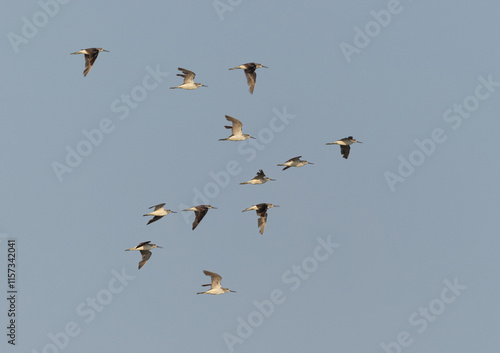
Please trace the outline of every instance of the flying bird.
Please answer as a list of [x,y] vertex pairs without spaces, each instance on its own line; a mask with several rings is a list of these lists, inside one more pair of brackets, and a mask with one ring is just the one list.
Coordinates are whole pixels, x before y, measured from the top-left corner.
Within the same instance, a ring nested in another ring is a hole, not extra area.
[[83,49],[80,51],[72,53],[70,53],[71,55],[80,54],[84,54],[85,58],[85,69],[83,72],[84,77],[88,74],[98,56],[99,52],[103,51],[104,52],[110,52],[107,50],[105,50],[101,48],[86,48],[88,49]]
[[247,85],[248,83],[250,93],[253,94],[256,78],[256,74],[255,72],[257,68],[267,68],[267,67],[261,64],[257,63],[246,63],[229,69],[229,70],[242,69],[244,70],[245,75],[247,79]]
[[147,225],[159,220],[160,219],[164,216],[169,214],[170,213],[178,213],[173,211],[169,209],[164,209],[163,207],[166,203],[162,203],[157,205],[149,207],[149,209],[155,208],[154,209],[154,211],[147,214],[142,215],[145,216],[154,216],[153,218],[148,221]]
[[150,241],[146,241],[141,243],[135,247],[133,248],[127,249],[124,251],[130,251],[137,250],[141,252],[142,258],[140,262],[139,261],[138,269],[141,269],[150,258],[152,254],[150,250],[154,248],[163,248],[160,246],[155,245],[157,244],[150,244]]
[[183,74],[178,74],[176,75],[184,78],[184,82],[180,85],[175,87],[169,87],[172,89],[180,88],[182,89],[193,90],[198,88],[199,87],[209,87],[200,83],[196,83],[195,84],[194,79],[196,75],[194,72],[178,67],[180,68],[177,69],[183,72]]
[[307,164],[315,164],[304,160],[300,160],[300,158],[303,156],[299,156],[290,159],[284,163],[283,164],[279,164],[276,166],[284,166],[286,167],[282,169],[283,171],[291,167],[301,167]]
[[270,208],[275,207],[279,207],[279,205],[270,204],[266,203],[259,203],[261,204],[254,205],[242,211],[243,212],[253,210],[255,210],[258,216],[259,216],[258,223],[259,230],[260,234],[263,234],[266,225],[267,219],[267,210]]
[[358,141],[351,136],[349,136],[349,137],[341,139],[337,141],[330,143],[326,143],[326,145],[333,145],[335,144],[340,145],[341,151],[342,156],[343,154],[343,158],[347,159],[349,155],[350,151],[350,145],[354,143],[363,143],[359,141]]
[[232,135],[227,138],[223,139],[219,139],[219,141],[241,141],[245,140],[249,138],[256,139],[248,134],[243,134],[242,131],[242,125],[241,121],[235,118],[228,115],[225,115],[226,119],[231,122],[232,122],[232,126],[225,126],[226,129],[232,129]]
[[236,293],[236,292],[227,288],[222,288],[221,285],[221,277],[219,274],[205,270],[203,272],[206,276],[210,276],[211,278],[211,284],[205,284],[201,286],[210,286],[212,287],[208,290],[204,292],[199,292],[196,294],[207,294],[216,295],[223,294],[227,292],[231,292]]
[[264,170],[259,170],[259,171],[255,177],[249,181],[240,183],[240,185],[247,184],[253,184],[251,185],[258,184],[262,184],[267,182],[268,181],[275,181],[275,179],[273,179],[266,177],[263,171]]
[[194,211],[195,213],[195,219],[192,225],[192,230],[194,230],[205,216],[209,209],[218,209],[215,207],[210,206],[212,205],[197,205],[199,206],[194,206],[188,209],[182,210],[183,211]]

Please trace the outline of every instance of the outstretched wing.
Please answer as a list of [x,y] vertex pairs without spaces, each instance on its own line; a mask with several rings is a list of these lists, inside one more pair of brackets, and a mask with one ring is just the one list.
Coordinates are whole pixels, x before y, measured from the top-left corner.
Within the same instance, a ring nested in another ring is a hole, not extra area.
[[150,209],[154,208],[154,212],[155,211],[162,208],[165,204],[166,203],[160,203],[162,204],[158,204],[154,206],[149,207],[149,209]]
[[138,269],[141,269],[146,263],[150,258],[152,254],[151,251],[147,250],[141,250],[140,253],[142,254],[142,258],[140,262],[139,263]]
[[228,115],[225,115],[225,116],[227,120],[232,122],[232,134],[235,135],[240,135],[242,132],[242,122],[237,119]]
[[221,286],[221,276],[215,273],[210,271],[204,270],[204,274],[211,277],[211,287],[214,288],[220,288]]
[[198,225],[204,217],[208,211],[208,209],[203,209],[205,210],[201,210],[195,211],[195,219],[192,226],[192,230],[194,230]]
[[350,146],[348,145],[343,145],[339,146],[341,147],[341,153],[343,156],[343,158],[347,159],[349,155],[350,151]]
[[164,216],[154,216],[153,218],[148,221],[147,225],[148,225],[156,221],[157,221],[163,217]]

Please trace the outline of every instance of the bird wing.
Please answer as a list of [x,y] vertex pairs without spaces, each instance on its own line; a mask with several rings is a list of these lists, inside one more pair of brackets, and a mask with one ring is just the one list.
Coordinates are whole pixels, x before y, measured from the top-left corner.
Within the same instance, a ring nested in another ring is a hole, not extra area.
[[256,205],[257,207],[256,211],[257,215],[261,217],[265,216],[267,211],[268,207],[266,203],[263,203]]
[[302,156],[296,156],[298,157],[294,157],[288,160],[287,162],[297,161],[298,162]]
[[136,248],[138,248],[142,246],[150,243],[152,241],[147,241],[143,242],[136,246]]
[[147,225],[148,225],[156,221],[157,221],[163,217],[164,216],[154,216],[153,218],[148,221]]
[[350,151],[350,146],[348,145],[343,145],[339,146],[341,147],[341,153],[343,156],[343,158],[347,159],[349,155]]
[[84,76],[86,76],[88,74],[92,67],[99,53],[99,51],[91,51],[90,49],[86,49],[89,54],[85,54],[85,65]]
[[203,270],[204,274],[211,277],[211,288],[220,288],[221,286],[221,276],[215,273],[209,271]]
[[266,224],[267,218],[267,214],[265,210],[264,213],[258,220],[258,227],[260,228],[259,232],[261,233],[259,234],[263,234]]
[[240,135],[242,132],[242,122],[237,119],[233,117],[226,115],[225,116],[227,120],[232,122],[232,134],[235,135]]
[[158,204],[154,206],[149,207],[149,209],[150,209],[154,208],[154,212],[155,211],[162,208],[165,204],[166,203],[160,203],[162,204]]
[[265,177],[265,172],[264,174],[263,170],[259,170],[259,171],[256,176],[256,178],[261,178]]
[[183,75],[178,74],[178,76],[184,77],[184,83],[194,83],[195,73],[189,70],[183,69],[184,68],[179,68],[177,69],[181,71],[185,74]]
[[139,263],[138,269],[141,269],[146,263],[150,258],[152,254],[151,251],[147,250],[141,250],[140,253],[142,254],[142,258],[140,262]]
[[194,230],[198,225],[204,217],[208,211],[208,209],[201,209],[203,210],[199,210],[195,211],[195,219],[192,226],[192,230]]
[[255,85],[256,77],[255,68],[251,69],[245,69],[245,75],[247,79],[247,85],[248,83],[250,93],[253,94],[254,89]]

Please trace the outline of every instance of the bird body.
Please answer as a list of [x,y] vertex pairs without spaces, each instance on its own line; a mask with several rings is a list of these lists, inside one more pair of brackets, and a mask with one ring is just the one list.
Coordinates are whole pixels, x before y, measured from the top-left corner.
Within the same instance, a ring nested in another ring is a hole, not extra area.
[[229,70],[242,69],[244,70],[246,78],[247,78],[247,85],[248,83],[250,93],[253,94],[256,78],[256,74],[255,72],[257,68],[267,68],[267,67],[261,64],[257,63],[246,63],[229,69]]
[[232,126],[225,126],[226,129],[232,129],[232,135],[227,138],[223,139],[219,139],[219,141],[241,141],[245,140],[249,138],[255,138],[247,134],[243,134],[242,131],[242,122],[237,119],[228,115],[225,115],[226,119],[227,120],[232,122]]
[[149,207],[149,209],[155,208],[154,209],[154,211],[147,214],[142,215],[145,216],[154,216],[153,218],[148,221],[147,225],[148,225],[162,218],[162,217],[171,213],[178,213],[173,211],[169,209],[165,209],[162,207],[166,204],[164,203]]
[[211,284],[205,284],[201,286],[210,286],[212,287],[208,290],[204,292],[199,292],[196,294],[207,294],[216,295],[223,294],[227,292],[232,292],[236,293],[236,292],[227,288],[222,288],[221,285],[221,276],[213,272],[212,272],[205,270],[203,272],[206,276],[210,276],[211,278]]
[[240,183],[240,185],[249,184],[255,185],[256,184],[262,184],[267,182],[268,181],[275,181],[275,179],[268,178],[264,173],[263,170],[259,170],[259,171],[255,177],[249,181]]
[[160,246],[155,245],[157,244],[150,244],[150,241],[146,241],[139,244],[135,247],[128,249],[124,250],[126,251],[130,251],[137,250],[141,252],[142,258],[140,262],[139,261],[138,269],[141,269],[149,259],[150,258],[152,254],[150,250],[154,248],[163,248]]
[[350,151],[350,145],[354,144],[355,143],[363,143],[359,141],[358,141],[351,136],[349,136],[349,137],[341,139],[331,143],[326,143],[326,145],[333,145],[335,144],[340,145],[341,151],[342,156],[343,154],[343,158],[347,159],[349,155]]
[[184,73],[182,74],[178,74],[176,75],[184,78],[184,82],[180,85],[175,87],[170,87],[171,89],[175,89],[179,88],[181,89],[192,90],[196,89],[200,87],[207,87],[207,86],[200,83],[196,83],[195,84],[194,79],[196,75],[194,72],[179,67],[178,70],[182,71]]
[[267,210],[270,208],[275,207],[279,207],[279,205],[270,204],[266,203],[259,203],[261,204],[254,205],[242,211],[243,212],[253,210],[257,211],[256,212],[259,217],[258,221],[258,225],[260,234],[263,234],[266,225],[267,219]]
[[195,213],[195,219],[192,226],[192,230],[194,230],[205,216],[209,209],[218,209],[210,205],[197,205],[199,206],[194,206],[188,209],[182,210],[183,211],[194,211]]
[[80,51],[72,53],[70,53],[71,55],[80,54],[84,54],[85,58],[85,68],[83,72],[84,77],[88,74],[98,56],[99,52],[103,51],[104,52],[110,52],[107,50],[105,50],[101,48],[86,48],[88,49],[83,49]]
[[299,156],[290,159],[284,163],[283,164],[279,164],[276,166],[284,166],[286,167],[282,169],[285,170],[291,167],[301,167],[307,164],[315,164],[304,160],[300,160],[300,158],[303,156]]

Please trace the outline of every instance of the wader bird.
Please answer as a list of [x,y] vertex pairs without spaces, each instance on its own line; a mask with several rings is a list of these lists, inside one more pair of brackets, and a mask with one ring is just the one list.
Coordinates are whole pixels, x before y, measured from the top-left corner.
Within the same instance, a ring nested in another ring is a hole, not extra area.
[[300,160],[300,158],[303,156],[299,156],[290,159],[284,163],[283,164],[279,164],[276,166],[284,166],[286,167],[282,169],[285,170],[291,167],[301,167],[307,164],[315,164],[304,160]]
[[256,78],[256,74],[255,72],[257,68],[266,68],[268,67],[261,65],[263,64],[255,63],[247,63],[236,67],[230,68],[229,70],[239,69],[243,69],[245,73],[245,75],[247,79],[247,85],[248,83],[250,93],[253,94]]
[[232,122],[232,126],[225,126],[226,129],[232,129],[232,135],[227,138],[223,139],[219,139],[219,141],[241,141],[245,140],[249,138],[256,139],[248,134],[243,134],[242,131],[242,122],[237,119],[233,117],[226,115],[225,116],[227,120]]
[[162,203],[157,205],[149,207],[149,209],[155,208],[154,209],[154,211],[150,213],[142,215],[145,216],[154,216],[153,218],[148,221],[147,225],[148,225],[160,219],[164,216],[169,214],[170,213],[178,213],[173,211],[169,209],[165,209],[162,207],[166,204]]
[[107,50],[105,50],[101,48],[89,48],[87,49],[81,49],[83,50],[77,52],[71,53],[72,55],[79,54],[84,54],[85,56],[85,69],[83,72],[84,77],[86,76],[92,67],[100,51],[106,52],[110,52]]
[[155,245],[157,244],[150,244],[150,241],[146,241],[141,243],[135,247],[134,248],[126,249],[125,251],[139,250],[142,255],[142,259],[139,263],[138,269],[141,269],[149,259],[150,258],[152,254],[150,250],[154,248],[163,248],[160,246]]
[[212,287],[208,290],[204,292],[199,292],[196,294],[209,294],[216,295],[223,294],[227,292],[231,292],[236,293],[236,292],[227,288],[222,288],[221,285],[221,276],[215,273],[205,270],[203,272],[206,276],[210,276],[211,278],[211,284],[205,284],[201,286],[210,286]]
[[342,156],[343,154],[343,158],[347,159],[349,155],[350,151],[350,145],[354,143],[363,143],[359,141],[358,141],[351,136],[348,137],[331,143],[326,143],[326,145],[331,145],[335,144],[340,145],[341,151]]
[[267,217],[267,210],[270,208],[275,207],[279,207],[279,205],[269,204],[265,203],[262,203],[255,205],[248,208],[242,211],[243,212],[253,210],[255,210],[258,216],[259,216],[258,223],[259,230],[260,234],[263,234],[266,225]]
[[199,87],[209,87],[200,83],[195,83],[194,80],[195,76],[196,76],[194,72],[178,67],[180,68],[177,69],[183,72],[183,74],[178,74],[176,75],[184,78],[184,82],[180,85],[175,87],[169,87],[172,89],[180,88],[182,89],[193,90],[198,88]]
[[197,205],[199,206],[194,206],[188,209],[182,210],[183,211],[194,211],[195,213],[195,219],[192,225],[192,230],[194,230],[205,216],[209,209],[218,209],[209,205]]
[[255,177],[249,181],[240,183],[240,185],[247,184],[253,184],[251,185],[258,184],[262,184],[267,182],[268,181],[275,181],[275,179],[273,179],[266,177],[263,171],[264,170],[259,170],[259,171]]

